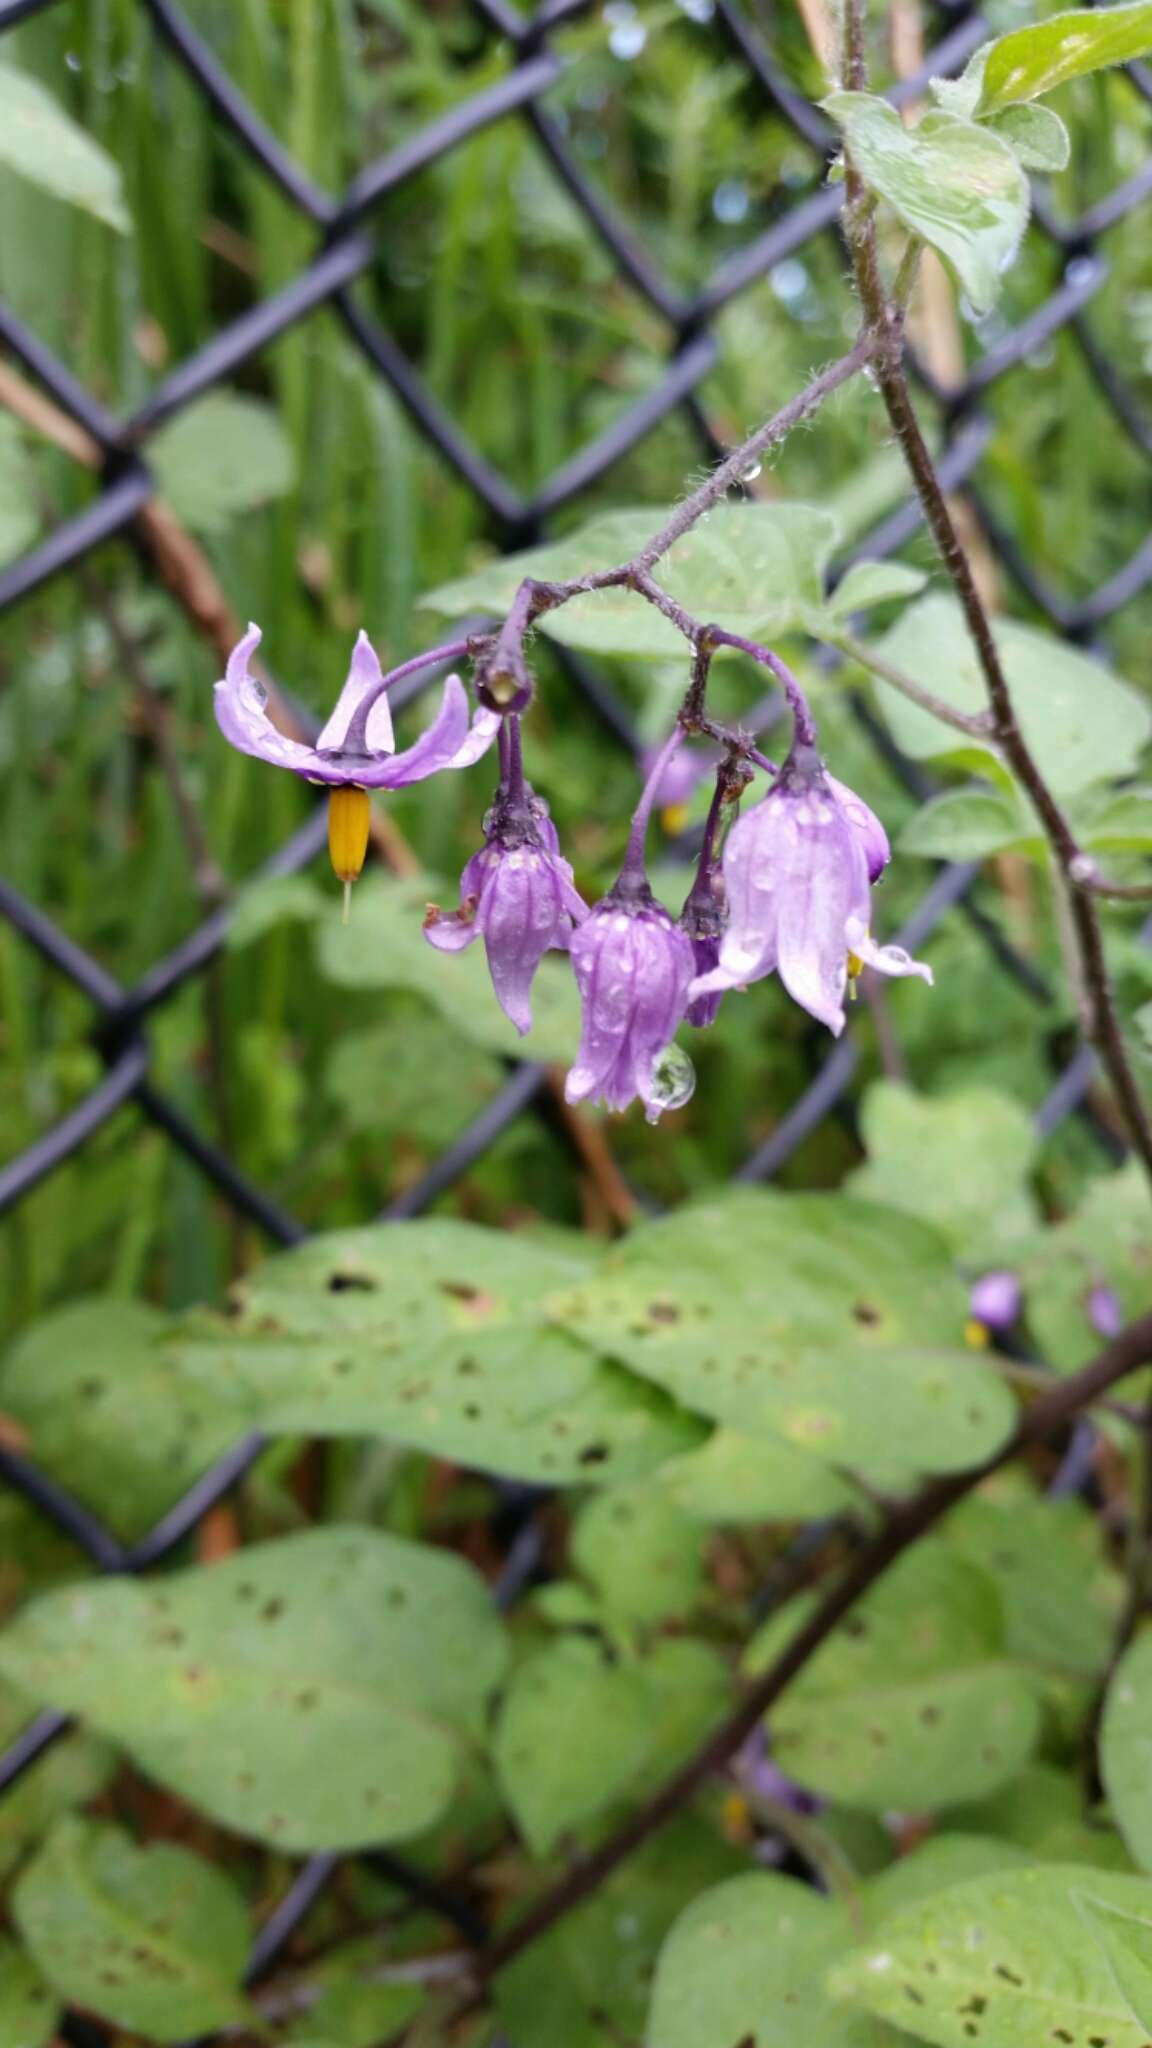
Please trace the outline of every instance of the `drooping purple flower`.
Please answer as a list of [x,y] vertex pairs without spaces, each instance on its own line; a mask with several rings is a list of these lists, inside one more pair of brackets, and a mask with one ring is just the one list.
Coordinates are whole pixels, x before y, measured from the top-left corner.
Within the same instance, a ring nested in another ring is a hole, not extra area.
[[1094,1329],[1102,1336],[1109,1339],[1118,1335],[1124,1326],[1124,1314],[1122,1304],[1114,1289],[1104,1282],[1099,1282],[1091,1289],[1088,1299],[1088,1317]]
[[801,739],[793,747],[768,795],[732,828],[722,862],[728,901],[728,923],[722,939],[718,965],[693,983],[692,999],[744,985],[776,971],[793,998],[838,1035],[845,1025],[844,1001],[850,969],[854,978],[864,963],[893,976],[917,975],[932,983],[931,969],[896,946],[878,946],[870,935],[870,885],[881,871],[890,851],[883,827],[859,797],[827,774],[814,747]]
[[513,728],[514,769],[502,783],[484,824],[485,844],[467,863],[460,879],[460,910],[446,916],[432,906],[424,925],[425,937],[441,951],[460,951],[482,935],[497,1001],[522,1036],[532,1028],[531,985],[546,950],[567,949],[572,931],[589,913],[574,885],[570,864],[560,855],[558,838],[545,803],[523,779],[519,763],[519,738],[515,720],[508,721]]
[[1011,1328],[1019,1318],[1022,1300],[1022,1290],[1018,1276],[1010,1270],[997,1270],[984,1275],[970,1288],[969,1311],[973,1320],[994,1331],[1002,1331]]
[[570,1104],[594,1097],[619,1112],[639,1095],[649,1121],[656,1122],[664,1108],[677,1106],[657,1068],[684,1016],[694,965],[691,941],[644,884],[617,886],[593,910],[573,934],[570,948],[573,968],[583,1003],[583,1029],[576,1061],[567,1078],[565,1093]]

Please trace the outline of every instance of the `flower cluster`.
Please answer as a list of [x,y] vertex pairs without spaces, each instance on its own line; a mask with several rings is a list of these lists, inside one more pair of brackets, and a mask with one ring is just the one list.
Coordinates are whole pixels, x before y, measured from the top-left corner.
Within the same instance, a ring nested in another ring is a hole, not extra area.
[[[234,746],[328,787],[331,861],[347,892],[366,856],[371,820],[369,790],[402,788],[439,772],[472,765],[499,739],[500,776],[480,847],[463,869],[457,910],[429,909],[424,936],[440,951],[459,951],[482,937],[497,1000],[521,1035],[532,1027],[532,982],[547,950],[568,951],[582,1003],[582,1034],[565,1089],[569,1102],[598,1098],[617,1111],[639,1098],[650,1120],[688,1100],[693,1086],[691,1063],[673,1040],[681,1025],[710,1026],[725,995],[775,973],[796,1002],[838,1036],[845,1024],[845,1003],[863,969],[932,981],[931,970],[897,946],[877,944],[871,933],[871,889],[891,857],[886,833],[869,807],[824,768],[803,694],[775,656],[763,656],[785,680],[796,731],[792,748],[778,771],[738,733],[706,770],[717,777],[693,881],[679,919],[654,898],[645,867],[645,845],[652,806],[683,801],[696,773],[679,750],[686,735],[681,723],[651,758],[620,874],[608,893],[590,908],[578,893],[546,805],[523,776],[519,712],[482,706],[473,713],[461,678],[449,674],[437,718],[408,750],[396,753],[387,691],[409,672],[467,654],[468,643],[432,650],[385,676],[363,632],[335,708],[313,746],[286,735],[270,720],[266,689],[250,669],[261,635],[253,625],[234,651],[214,699],[220,729]],[[773,778],[765,796],[732,823],[740,798],[758,770]]]

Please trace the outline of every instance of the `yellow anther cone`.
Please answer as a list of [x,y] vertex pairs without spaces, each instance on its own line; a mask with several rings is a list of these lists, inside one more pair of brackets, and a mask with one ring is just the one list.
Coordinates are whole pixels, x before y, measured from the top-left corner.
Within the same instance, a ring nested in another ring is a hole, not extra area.
[[367,849],[370,820],[370,799],[367,790],[354,786],[340,786],[331,789],[329,797],[328,828],[329,850],[333,868],[337,876],[345,885],[344,918],[347,922],[350,884],[358,877],[363,867]]

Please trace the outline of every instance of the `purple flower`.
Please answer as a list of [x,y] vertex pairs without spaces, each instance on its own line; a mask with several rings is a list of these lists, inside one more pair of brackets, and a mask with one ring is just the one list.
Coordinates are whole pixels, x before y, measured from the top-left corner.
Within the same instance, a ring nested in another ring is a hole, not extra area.
[[502,1008],[521,1036],[532,1028],[531,985],[543,955],[549,948],[567,949],[573,928],[588,915],[587,907],[574,886],[571,865],[561,857],[556,832],[545,803],[523,781],[515,794],[503,783],[485,823],[485,846],[467,862],[460,880],[460,910],[447,916],[431,906],[424,927],[426,939],[439,950],[456,952],[483,935],[494,991]]
[[451,674],[445,682],[440,710],[433,723],[407,751],[396,754],[385,678],[367,636],[361,631],[354,648],[348,676],[332,713],[313,747],[285,736],[272,724],[266,709],[267,691],[247,666],[262,638],[261,630],[252,624],[229,658],[224,678],[215,686],[215,713],[222,733],[237,749],[332,787],[391,788],[407,786],[443,770],[470,766],[488,749],[500,726],[500,714],[482,709],[470,723],[468,699],[460,677]]
[[827,774],[813,746],[797,742],[767,796],[732,828],[722,860],[730,911],[717,966],[693,983],[692,999],[747,984],[776,970],[792,997],[838,1036],[845,1023],[844,1001],[849,971],[855,980],[864,963],[893,976],[917,975],[932,983],[932,971],[897,946],[878,946],[870,936],[870,885],[885,865],[890,849],[883,828],[859,796]]
[[1115,1291],[1107,1283],[1099,1282],[1091,1289],[1088,1299],[1088,1317],[1094,1329],[1104,1338],[1113,1338],[1119,1334],[1124,1324],[1124,1315],[1122,1305]]
[[[691,1064],[670,1043],[684,1016],[694,965],[692,942],[655,898],[646,883],[624,876],[571,936],[571,960],[583,1003],[583,1029],[576,1062],[567,1078],[565,1093],[569,1103],[600,1097],[611,1110],[623,1111],[637,1095],[644,1103],[648,1121],[656,1122],[664,1108],[680,1106],[691,1094]],[[675,1079],[664,1070],[673,1063]]]
[[1022,1299],[1021,1284],[1016,1274],[1008,1269],[987,1273],[971,1287],[969,1301],[970,1316],[977,1322],[994,1331],[1008,1330],[1019,1318]]

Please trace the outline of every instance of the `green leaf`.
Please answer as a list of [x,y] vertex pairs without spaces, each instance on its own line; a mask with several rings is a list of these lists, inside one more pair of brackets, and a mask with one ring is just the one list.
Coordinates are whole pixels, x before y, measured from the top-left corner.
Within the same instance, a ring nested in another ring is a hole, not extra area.
[[1115,1984],[1131,2015],[1145,2032],[1152,2031],[1152,1892],[1142,1914],[1133,1914],[1086,1893],[1072,1895],[1082,1918],[1099,1945],[1109,1965]]
[[743,1189],[634,1230],[585,1283],[553,1298],[550,1313],[562,1326],[663,1386],[685,1404],[741,1431],[787,1440],[833,1463],[890,1474],[896,1445],[923,1470],[960,1468],[990,1453],[1010,1429],[1015,1405],[998,1379],[969,1352],[952,1350],[961,1340],[968,1305],[944,1243],[918,1220],[840,1196]]
[[704,1445],[664,1464],[653,1478],[682,1514],[705,1523],[786,1522],[835,1515],[857,1504],[858,1497],[850,1485],[822,1461],[795,1445],[770,1436],[758,1437],[719,1427]]
[[58,2003],[41,1974],[32,1962],[10,1937],[0,1933],[0,2039],[7,2048],[47,2048],[55,2036],[58,2014]]
[[846,572],[823,609],[838,620],[847,619],[854,613],[889,601],[918,594],[928,580],[924,572],[900,561],[863,561],[855,562]]
[[592,1499],[577,1516],[570,1538],[570,1561],[593,1584],[606,1608],[624,1620],[643,1624],[692,1613],[703,1590],[702,1534],[698,1526],[679,1513],[675,1505],[650,1482],[605,1490]]
[[9,1350],[0,1373],[0,1408],[22,1424],[37,1462],[128,1539],[141,1535],[203,1471],[253,1424],[250,1400],[234,1377],[190,1378],[162,1342],[172,1326],[168,1318],[143,1303],[103,1298],[77,1301],[42,1318]]
[[849,2012],[836,2012],[823,1987],[828,1964],[845,1947],[850,1927],[846,1913],[797,1880],[767,1871],[737,1876],[698,1897],[677,1920],[659,1957],[645,2048],[747,2048],[745,2044],[787,2042],[789,2048],[863,2048],[867,2038]]
[[1085,1787],[1072,1772],[1036,1761],[1011,1782],[984,1801],[964,1805],[949,1812],[948,1826],[995,1836],[1030,1851],[1044,1861],[1076,1862],[1122,1871],[1131,1869],[1124,1847],[1114,1829],[1085,1812]]
[[[672,548],[654,572],[662,587],[697,618],[752,637],[801,625],[812,608],[822,607],[824,571],[839,538],[838,522],[822,508],[797,502],[721,504]],[[668,518],[667,506],[603,514],[561,541],[501,558],[474,574],[439,587],[419,600],[424,607],[457,618],[477,610],[505,615],[524,576],[561,582],[622,563],[636,554]],[[627,590],[604,590],[573,601],[540,619],[540,630],[558,641],[593,652],[652,658],[684,655],[685,639],[660,613]]]
[[0,161],[40,189],[79,207],[121,232],[129,232],[132,226],[123,201],[120,167],[64,110],[51,93],[35,79],[7,65],[0,65]]
[[600,1813],[630,1789],[647,1747],[650,1700],[639,1666],[610,1662],[602,1648],[586,1639],[562,1638],[530,1656],[516,1671],[503,1703],[495,1739],[495,1758],[504,1793],[528,1844],[538,1853],[546,1853],[576,1827]]
[[1093,1678],[1107,1664],[1123,1594],[1122,1583],[1107,1559],[1097,1518],[1078,1500],[1044,1498],[1016,1475],[999,1477],[955,1510],[945,1526],[945,1539],[962,1555],[983,1569],[999,1588],[1005,1615],[1005,1643],[1009,1655],[1040,1667],[1057,1667]]
[[[74,1733],[53,1745],[31,1770],[6,1789],[0,1801],[0,1881],[19,1863],[29,1844],[38,1841],[62,1813],[97,1796],[103,1790],[116,1765],[112,1751],[89,1737]],[[0,1754],[19,1737],[35,1714],[35,1702],[0,1680]],[[0,2027],[0,2042],[6,2039]]]
[[992,1833],[958,1832],[951,1821],[948,1831],[931,1835],[910,1852],[901,1855],[861,1888],[859,1902],[865,1927],[871,1933],[897,1913],[952,1886],[1004,1869],[1030,1866],[1036,1858],[1020,1845],[998,1839]]
[[[1152,711],[1146,701],[1097,662],[1049,634],[1013,621],[998,621],[994,632],[1021,725],[1038,766],[1053,790],[1061,796],[1133,771],[1152,732]],[[896,666],[929,684],[934,693],[965,712],[986,710],[987,697],[979,666],[958,605],[944,594],[929,594],[911,606],[876,644],[877,651]],[[949,730],[929,714],[877,679],[875,687],[891,731],[901,749],[916,759],[953,758],[987,772],[986,763],[999,761],[991,748]]]
[[317,925],[319,971],[335,986],[359,989],[408,989],[423,995],[462,1036],[498,1054],[568,1064],[574,1057],[580,1034],[580,1003],[568,964],[546,956],[532,986],[534,1029],[522,1039],[500,1009],[493,994],[482,940],[457,954],[436,951],[423,936],[423,920],[430,900],[454,909],[458,898],[457,884],[426,877],[379,877],[359,884],[352,923],[345,929],[335,912]]
[[242,889],[233,904],[225,942],[229,951],[240,951],[286,922],[312,923],[331,910],[331,897],[306,875],[293,874],[265,878]]
[[903,828],[898,841],[899,852],[953,861],[979,860],[1011,848],[1045,845],[1035,818],[1025,808],[1020,794],[957,788],[930,799]]
[[1152,787],[1139,787],[1117,792],[1105,789],[1087,790],[1071,809],[1071,822],[1080,844],[1093,849],[1119,851],[1146,851],[1152,847]]
[[690,1816],[679,1816],[614,1872],[588,1901],[565,1916],[552,1933],[533,1945],[495,1980],[495,1999],[501,2025],[517,2048],[618,2048],[641,2039],[656,1954],[676,1915],[703,1889],[731,1875],[744,1860],[719,1840],[715,1829]]
[[1027,223],[1030,200],[1028,183],[1010,147],[987,129],[948,111],[928,111],[914,130],[905,129],[899,113],[880,97],[858,92],[836,92],[821,103],[844,136],[846,152],[868,187],[891,205],[906,227],[948,260],[977,315],[990,311],[1000,293],[1002,274],[1013,259]]
[[287,493],[295,482],[295,459],[290,439],[275,409],[262,401],[217,389],[194,403],[161,429],[150,445],[150,456],[161,491],[179,518],[198,533],[213,534],[224,532],[235,518]]
[[[1040,1726],[1039,1701],[1030,1680],[1005,1660],[1001,1605],[990,1578],[937,1541],[926,1541],[899,1562],[821,1648],[771,1714],[773,1754],[786,1774],[831,1799],[877,1812],[934,1810],[964,1798],[978,1798],[1018,1773],[1032,1752]],[[792,1600],[754,1639],[747,1656],[750,1669],[763,1670],[784,1648],[813,1609],[813,1598]]]
[[1080,76],[1152,53],[1152,0],[1136,0],[1136,4],[1109,8],[1074,10],[1015,30],[995,41],[987,53],[983,76],[981,112],[1034,98]]
[[429,1153],[448,1146],[496,1094],[506,1078],[506,1070],[494,1054],[462,1041],[459,1031],[423,1004],[424,1016],[399,1015],[368,1031],[344,1033],[335,1046],[324,1072],[325,1090],[352,1132],[400,1134]]
[[258,1426],[275,1435],[380,1435],[474,1467],[548,1484],[633,1477],[699,1441],[700,1426],[671,1404],[561,1331],[544,1327],[546,1298],[583,1277],[585,1262],[511,1234],[449,1220],[432,1219],[328,1234],[268,1261],[236,1291],[236,1313],[218,1324],[206,1323],[169,1347],[192,1387],[238,1386]]
[[1020,1247],[1013,1260],[1024,1287],[1028,1327],[1047,1362],[1062,1372],[1075,1371],[1101,1348],[1103,1340],[1090,1315],[1094,1290],[1103,1283],[1116,1293],[1125,1322],[1147,1311],[1152,1257],[1149,1246],[1147,1185],[1134,1161],[1116,1172],[1097,1176],[1089,1183],[1078,1210],[1056,1225],[1035,1234]]
[[233,1830],[293,1851],[350,1848],[407,1837],[433,1824],[452,1798],[465,1739],[473,1740],[506,1655],[502,1629],[478,1575],[455,1556],[350,1525],[314,1530],[247,1549],[226,1561],[145,1585],[125,1582],[88,1584],[35,1601],[0,1637],[0,1669],[40,1701],[80,1715],[128,1749],[142,1770]]
[[868,1161],[850,1176],[853,1193],[904,1210],[934,1225],[956,1252],[974,1264],[1006,1261],[1006,1243],[1035,1229],[1036,1211],[1026,1184],[1038,1150],[1032,1121],[1018,1101],[994,1089],[974,1085],[941,1097],[921,1097],[905,1083],[881,1080],[867,1088],[859,1121]]
[[1146,2048],[1146,2030],[1135,2023],[1104,1956],[1087,1941],[1075,1898],[1083,1892],[1137,1915],[1152,1906],[1152,1887],[1139,1878],[1060,1864],[1008,1870],[948,1889],[886,1922],[870,1942],[831,1973],[831,1989],[941,2048],[970,2048],[974,2039],[985,2048],[1048,2048],[1049,2043],[1107,2044],[1107,2048]]
[[249,1935],[244,1903],[224,1872],[171,1843],[137,1848],[121,1829],[70,1818],[61,1821],[15,1886],[12,1903],[17,1927],[38,1965],[61,1997],[160,2043],[245,2022],[248,2010],[239,1992]]
[[1036,105],[1010,106],[989,117],[986,126],[1010,145],[1019,163],[1026,169],[1056,174],[1066,168],[1069,161],[1070,143],[1068,132],[1062,120],[1049,108]]
[[[384,1961],[402,1960],[384,1950],[380,1934],[345,1942],[309,1965],[307,1972],[308,1989],[318,1995],[305,2014],[289,2024],[285,2038],[296,2048],[316,2048],[315,2036],[320,2028],[338,2048],[377,2048],[377,2043],[390,2039],[412,2019],[426,2001],[427,1988],[417,1984],[372,1982]],[[434,1942],[442,1931],[432,1920],[428,1932],[429,1943]]]
[[1152,1869],[1152,1635],[1145,1634],[1137,1638],[1124,1653],[1109,1686],[1101,1728],[1100,1761],[1103,1784],[1115,1819],[1135,1861],[1144,1870]]

